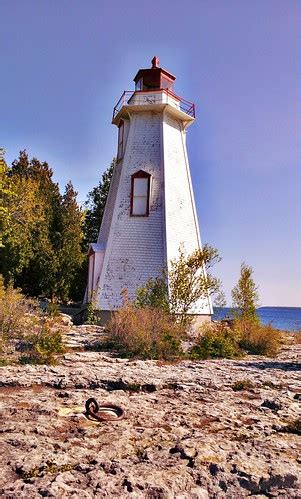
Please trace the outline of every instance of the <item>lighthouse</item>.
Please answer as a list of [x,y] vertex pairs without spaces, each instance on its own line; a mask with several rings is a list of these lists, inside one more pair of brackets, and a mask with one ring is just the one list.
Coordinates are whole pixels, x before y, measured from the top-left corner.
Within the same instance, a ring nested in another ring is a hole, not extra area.
[[[87,291],[88,301],[93,294],[97,307],[104,317],[122,305],[122,292],[126,289],[130,299],[134,298],[137,288],[142,287],[149,279],[162,275],[162,269],[168,268],[169,262],[178,257],[181,246],[188,255],[201,247],[201,242],[190,173],[186,144],[186,132],[195,119],[195,105],[177,95],[174,89],[175,76],[165,69],[159,67],[159,58],[153,57],[151,68],[139,70],[134,78],[135,90],[124,92],[114,108],[112,122],[118,129],[117,160],[97,241],[89,245],[89,270]],[[210,318],[212,312],[212,306],[209,296],[194,305],[190,312],[199,323]]]

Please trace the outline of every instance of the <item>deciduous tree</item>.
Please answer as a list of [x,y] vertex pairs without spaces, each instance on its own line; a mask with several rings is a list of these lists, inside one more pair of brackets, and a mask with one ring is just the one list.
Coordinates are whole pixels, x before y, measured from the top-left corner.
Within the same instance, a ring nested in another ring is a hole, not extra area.
[[253,271],[252,267],[247,265],[244,262],[241,264],[240,275],[237,285],[233,288],[232,293],[233,307],[237,308],[240,315],[243,319],[249,319],[254,321],[258,321],[258,315],[257,317],[256,309],[258,306],[259,297],[258,292],[258,288],[255,283],[253,277]]

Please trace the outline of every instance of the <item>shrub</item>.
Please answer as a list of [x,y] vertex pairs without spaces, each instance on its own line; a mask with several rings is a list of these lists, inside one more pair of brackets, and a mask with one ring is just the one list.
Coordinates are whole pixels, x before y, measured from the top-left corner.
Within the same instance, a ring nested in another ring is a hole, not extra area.
[[246,379],[242,379],[235,382],[232,386],[232,390],[235,391],[240,391],[253,389],[255,386],[251,381]]
[[251,320],[241,318],[234,320],[234,331],[238,339],[239,346],[250,354],[259,355],[264,355],[272,357],[278,354],[281,344],[282,336],[279,330],[275,329],[270,325],[262,325]]
[[60,332],[56,330],[52,330],[45,326],[39,332],[39,333],[26,337],[28,344],[28,354],[21,356],[19,360],[21,364],[54,364],[56,360],[55,354],[62,354],[65,350],[62,340],[62,336]]
[[294,342],[297,344],[301,344],[301,333],[300,331],[295,333],[294,334]]
[[62,340],[61,331],[62,326],[60,317],[52,317],[40,310],[37,302],[24,297],[21,292],[11,286],[5,287],[2,280],[0,278],[0,346],[2,351],[6,354],[6,358],[2,360],[2,364],[8,362],[8,354],[13,355],[16,350],[26,351],[26,355],[21,356],[19,360],[23,363],[54,363],[55,358],[54,355],[64,352]]
[[147,281],[145,285],[137,289],[136,293],[135,306],[138,308],[146,308],[144,307],[166,310],[164,311],[169,312],[168,295],[168,291],[167,280],[164,275],[161,277],[152,278]]
[[50,302],[47,306],[47,312],[49,316],[54,317],[58,317],[60,314],[60,309],[58,304]]
[[2,345],[15,338],[22,337],[29,329],[33,321],[33,313],[39,307],[35,301],[26,299],[25,298],[18,289],[14,289],[10,284],[6,289],[1,275],[0,277],[0,336]]
[[172,359],[181,357],[183,354],[181,347],[181,340],[184,336],[183,327],[176,323],[173,317],[163,310],[148,307],[138,308],[127,301],[119,310],[114,313],[106,326],[109,338],[112,342],[114,346],[120,353],[129,357],[135,357],[145,359]]
[[152,278],[147,281],[145,285],[139,288],[136,293],[135,306],[139,308],[149,307],[169,311],[176,317],[178,322],[184,327],[189,325],[193,319],[191,315],[198,301],[203,300],[208,300],[208,296],[219,293],[218,303],[224,303],[220,280],[212,276],[210,272],[210,268],[221,260],[220,259],[217,250],[207,245],[187,255],[182,244],[179,249],[178,257],[169,261],[167,268],[163,269],[160,277]]
[[96,301],[94,295],[93,296],[90,302],[88,302],[87,307],[87,311],[86,315],[85,324],[90,325],[97,325],[100,323],[100,319],[98,314],[98,310],[96,305]]
[[233,358],[239,356],[240,354],[235,333],[229,328],[220,323],[219,325],[215,326],[211,325],[205,327],[201,333],[195,344],[190,351],[190,357],[194,359],[225,358]]

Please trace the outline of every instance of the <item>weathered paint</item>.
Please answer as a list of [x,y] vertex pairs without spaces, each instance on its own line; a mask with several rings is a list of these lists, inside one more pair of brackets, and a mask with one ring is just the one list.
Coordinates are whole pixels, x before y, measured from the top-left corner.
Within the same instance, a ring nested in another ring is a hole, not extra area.
[[[124,124],[124,157],[117,162],[97,243],[105,249],[100,260],[94,263],[94,282],[97,298],[97,305],[102,310],[115,310],[122,305],[122,290],[127,289],[130,298],[134,297],[137,288],[145,283],[149,278],[157,276],[170,260],[177,257],[180,244],[189,253],[201,247],[201,243],[190,175],[186,146],[186,126],[194,120],[179,111],[177,102],[166,103],[158,109],[154,103],[134,96],[129,103],[122,108],[121,113]],[[130,216],[131,196],[131,176],[141,170],[151,175],[149,216],[140,217]],[[212,312],[210,298],[196,304],[190,313],[208,317]],[[158,98],[164,101],[165,97],[164,91]]]

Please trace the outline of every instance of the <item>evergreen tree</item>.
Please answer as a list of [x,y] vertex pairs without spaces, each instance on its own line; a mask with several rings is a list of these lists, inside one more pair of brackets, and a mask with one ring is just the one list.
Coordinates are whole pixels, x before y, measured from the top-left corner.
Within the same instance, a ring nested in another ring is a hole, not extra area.
[[97,241],[99,229],[101,224],[107,199],[113,172],[116,165],[116,158],[113,158],[111,164],[103,174],[99,184],[88,193],[88,198],[85,203],[86,211],[84,226],[84,243],[86,249],[89,243]]
[[76,201],[77,194],[74,190],[71,180],[66,186],[61,205],[61,240],[60,249],[58,255],[57,295],[64,301],[77,296],[81,292],[78,280],[85,257],[82,251],[83,229],[82,230],[84,216]]

